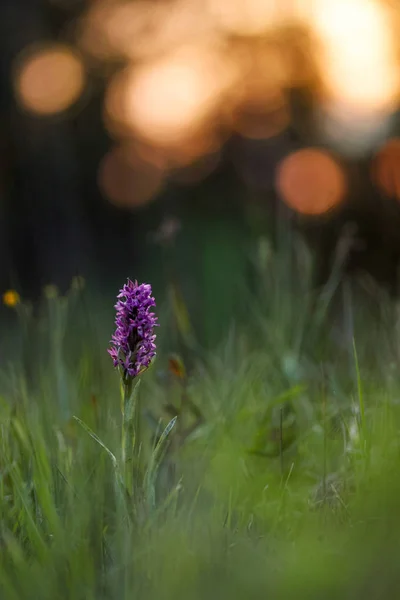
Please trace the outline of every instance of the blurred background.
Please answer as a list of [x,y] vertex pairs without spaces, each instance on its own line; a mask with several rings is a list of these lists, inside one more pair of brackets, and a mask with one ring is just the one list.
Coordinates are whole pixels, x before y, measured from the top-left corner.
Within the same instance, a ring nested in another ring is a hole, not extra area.
[[315,256],[314,286],[324,285],[345,242],[345,270],[350,273],[364,272],[396,295],[400,252],[400,120],[400,9],[396,0],[1,0],[0,11],[0,291],[15,287],[23,297],[35,300],[46,285],[53,284],[66,291],[75,275],[82,276],[103,293],[114,295],[126,277],[151,280],[157,293],[162,295],[172,282],[176,283],[174,301],[187,303],[199,329],[210,344],[217,339],[235,316],[246,310],[246,298],[237,291],[252,286],[251,256],[281,244],[296,254],[299,235]]

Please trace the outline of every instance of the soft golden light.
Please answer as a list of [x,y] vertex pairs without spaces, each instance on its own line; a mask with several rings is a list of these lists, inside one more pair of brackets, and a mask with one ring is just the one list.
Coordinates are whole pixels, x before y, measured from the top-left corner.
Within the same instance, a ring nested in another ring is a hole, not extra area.
[[99,60],[107,60],[113,53],[106,32],[106,25],[110,20],[115,12],[116,4],[114,0],[98,0],[92,3],[88,11],[83,16],[78,24],[76,37],[81,50],[87,54]]
[[224,30],[231,33],[246,35],[256,35],[264,32],[278,21],[289,14],[292,14],[293,8],[293,0],[208,0],[209,9],[217,24]]
[[383,145],[376,154],[372,163],[372,178],[375,184],[382,193],[389,197],[400,200],[400,138],[392,138]]
[[122,207],[131,208],[138,208],[143,206],[153,199],[162,190],[165,174],[163,170],[148,162],[139,154],[134,146],[122,145],[113,148],[103,159],[100,165],[98,175],[99,188],[112,203]]
[[138,68],[129,68],[117,78],[109,93],[106,103],[106,112],[109,119],[151,143],[162,145],[175,145],[193,135],[208,124],[218,106],[225,91],[232,82],[232,72],[218,53],[202,46],[184,48],[164,58]]
[[84,87],[85,77],[84,67],[79,57],[70,48],[62,46],[57,46],[33,49],[20,58],[15,76],[15,93],[20,104],[28,111],[41,115],[50,115],[62,112],[71,106],[80,96]]
[[202,41],[220,36],[235,34],[250,36],[259,35],[285,21],[297,20],[304,15],[311,0],[137,0],[128,2],[123,0],[95,0],[82,19],[80,40],[82,47],[93,55],[104,59],[124,56],[133,59],[147,59],[171,51],[184,44]]
[[279,194],[286,204],[294,210],[305,215],[320,215],[332,209],[342,201],[345,195],[347,186],[345,175],[342,168],[330,154],[318,149],[308,148],[294,152],[284,159],[277,170],[276,187]]
[[340,102],[365,113],[391,110],[398,98],[399,90],[399,71],[396,60],[394,31],[390,23],[389,14],[382,3],[376,0],[314,0],[313,23],[322,40],[324,51],[322,55],[321,69],[323,73],[328,100]]
[[164,154],[167,158],[169,166],[172,170],[186,167],[208,156],[215,155],[219,152],[225,138],[209,128],[206,127],[194,135],[186,138],[179,143],[171,144],[164,148]]
[[131,3],[117,4],[112,16],[105,25],[105,32],[110,45],[115,51],[132,59],[147,59],[171,51],[184,44],[198,42],[215,35],[215,30],[212,20],[204,7],[202,0],[171,0],[164,2],[150,2],[146,0],[139,0]]
[[[320,53],[320,42],[311,27],[309,23],[301,20],[286,23],[280,26],[275,29],[273,38],[278,48],[281,62],[285,67],[287,71],[286,75],[287,81],[290,87],[299,88],[307,88],[310,92],[315,93],[319,90],[320,82],[320,78],[319,67],[317,58]],[[304,2],[304,7],[308,4]]]
[[289,111],[288,104],[284,91],[288,84],[288,68],[276,43],[255,40],[251,43],[247,40],[245,44],[233,44],[232,54],[240,73],[239,84],[233,88],[223,108],[229,125],[232,129],[249,138],[268,138],[280,132],[289,124]]

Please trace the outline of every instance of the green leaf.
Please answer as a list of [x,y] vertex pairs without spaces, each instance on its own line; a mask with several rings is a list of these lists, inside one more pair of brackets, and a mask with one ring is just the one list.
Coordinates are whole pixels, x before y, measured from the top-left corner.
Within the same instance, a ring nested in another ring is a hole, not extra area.
[[114,467],[118,469],[118,462],[115,456],[111,451],[102,441],[91,429],[86,423],[84,423],[81,419],[74,415],[73,418],[100,446],[105,450],[111,459]]
[[175,416],[168,423],[160,437],[152,453],[147,471],[145,477],[145,488],[147,492],[147,498],[152,508],[155,506],[155,484],[159,467],[166,452],[168,438],[177,421],[177,416]]

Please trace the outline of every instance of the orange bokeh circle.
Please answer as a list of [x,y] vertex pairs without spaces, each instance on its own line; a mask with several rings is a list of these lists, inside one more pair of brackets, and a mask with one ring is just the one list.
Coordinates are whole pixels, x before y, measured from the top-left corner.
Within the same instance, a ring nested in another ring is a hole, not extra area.
[[372,178],[374,183],[382,193],[389,197],[400,200],[400,138],[392,138],[386,142],[376,154],[372,163]]
[[98,175],[98,184],[100,189],[112,204],[121,207],[136,209],[146,205],[157,196],[164,186],[165,172],[163,168],[147,160],[145,155],[132,145],[122,144],[111,149],[103,158],[99,166]]
[[347,187],[346,176],[341,166],[328,152],[315,148],[307,148],[293,152],[282,161],[278,169],[276,179],[276,188],[283,201],[291,208],[297,212],[306,215],[318,215],[326,213],[341,203],[344,198]]
[[85,81],[85,71],[80,57],[67,46],[56,45],[52,46],[33,48],[23,53],[19,58],[15,76],[14,84],[16,96],[20,104],[28,111],[40,115],[53,115],[64,111],[72,105],[81,95]]

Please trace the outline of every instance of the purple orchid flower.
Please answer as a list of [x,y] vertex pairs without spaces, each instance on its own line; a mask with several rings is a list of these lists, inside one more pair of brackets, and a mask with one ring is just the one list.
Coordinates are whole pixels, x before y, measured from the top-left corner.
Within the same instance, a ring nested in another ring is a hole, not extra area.
[[113,360],[114,367],[120,367],[125,381],[129,378],[134,378],[148,368],[156,353],[154,328],[157,324],[157,317],[149,310],[155,306],[151,285],[145,283],[138,285],[137,281],[133,282],[129,279],[117,295],[118,300],[115,306],[117,314],[115,322],[116,330],[110,342],[112,346],[107,350]]

